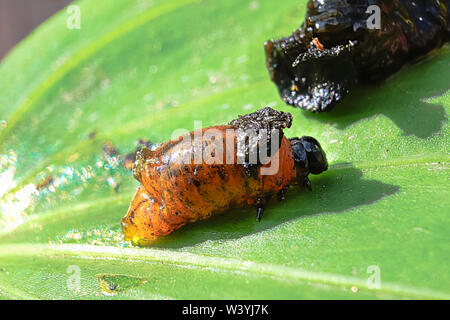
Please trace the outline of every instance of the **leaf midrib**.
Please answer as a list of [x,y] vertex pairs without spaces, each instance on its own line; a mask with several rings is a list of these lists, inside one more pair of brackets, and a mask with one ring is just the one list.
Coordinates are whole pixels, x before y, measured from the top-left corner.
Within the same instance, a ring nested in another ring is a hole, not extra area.
[[[130,248],[121,248],[106,246],[72,244],[54,245],[21,244],[17,245],[0,245],[0,256],[12,256],[20,253],[20,256],[49,256],[62,255],[80,259],[110,260],[111,258],[128,262],[147,263],[162,262],[177,265],[188,266],[196,268],[212,268],[227,272],[244,272],[256,276],[269,276],[279,281],[289,279],[287,280],[302,282],[324,283],[335,286],[356,287],[370,290],[366,283],[366,279],[335,274],[318,272],[283,266],[235,259],[206,256],[184,252],[177,252],[157,249],[143,248],[138,249]],[[420,288],[393,283],[383,282],[381,288],[375,291],[379,293],[393,294],[415,298],[440,299],[450,299],[450,294],[426,288]]]

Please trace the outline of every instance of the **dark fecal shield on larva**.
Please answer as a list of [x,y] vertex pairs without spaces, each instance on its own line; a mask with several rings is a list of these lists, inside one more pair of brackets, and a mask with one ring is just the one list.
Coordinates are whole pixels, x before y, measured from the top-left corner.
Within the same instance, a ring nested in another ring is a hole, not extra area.
[[[257,221],[261,219],[266,205],[274,194],[281,200],[286,189],[293,184],[312,189],[308,178],[309,174],[319,174],[328,169],[328,165],[325,153],[316,139],[307,136],[288,139],[283,135],[283,129],[291,127],[292,114],[265,108],[249,114],[241,116],[227,124],[197,130],[165,143],[153,150],[144,147],[137,153],[133,171],[134,176],[140,183],[126,215],[122,220],[122,229],[126,239],[140,245],[145,245],[167,235],[189,223],[208,218],[215,214],[222,213],[234,208],[252,206],[256,209]],[[220,163],[211,163],[204,158],[196,163],[195,158],[199,151],[205,156],[206,149],[220,159]],[[222,151],[208,149],[213,142],[219,142]],[[184,142],[195,141],[196,136],[202,137],[198,145]],[[207,132],[215,132],[214,139],[207,138]],[[265,151],[267,161],[263,161],[260,151]],[[256,150],[258,154],[256,161],[250,161]],[[247,138],[243,133],[248,130],[254,132]],[[180,162],[178,158],[187,156],[187,161]],[[238,141],[246,142],[241,145]]]
[[[307,5],[307,13],[304,23],[291,36],[277,40],[267,41],[265,45],[266,63],[272,80],[277,86],[281,97],[287,104],[314,112],[327,111],[349,93],[352,87],[360,82],[372,83],[383,79],[400,69],[405,63],[438,47],[450,39],[450,0],[330,0],[324,1],[310,0]],[[377,12],[380,21],[377,26]]]

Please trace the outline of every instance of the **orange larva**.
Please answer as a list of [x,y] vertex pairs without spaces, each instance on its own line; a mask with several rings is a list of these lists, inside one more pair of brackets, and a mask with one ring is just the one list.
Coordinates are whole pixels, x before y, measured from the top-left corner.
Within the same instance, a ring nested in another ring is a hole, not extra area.
[[[310,188],[309,173],[318,174],[326,170],[328,165],[325,154],[317,140],[311,137],[294,138],[288,139],[283,135],[283,129],[291,126],[292,118],[290,114],[265,108],[245,116],[241,116],[227,125],[211,127],[195,131],[163,144],[154,151],[144,148],[138,152],[133,172],[136,179],[141,183],[122,222],[122,228],[126,239],[142,245],[150,243],[157,239],[168,235],[188,223],[208,218],[214,214],[245,206],[254,206],[257,211],[257,219],[260,220],[265,206],[273,195],[281,196],[286,188],[291,185],[301,185]],[[266,162],[259,152],[256,162],[252,161],[252,152],[261,150],[267,148]],[[195,154],[200,151],[204,157],[199,161]],[[257,133],[253,136],[243,136],[243,132]],[[197,137],[201,137],[198,143],[190,143]],[[206,138],[211,136],[209,132],[214,132],[214,138]],[[205,157],[210,149],[211,157]],[[218,148],[221,142],[223,149]]]

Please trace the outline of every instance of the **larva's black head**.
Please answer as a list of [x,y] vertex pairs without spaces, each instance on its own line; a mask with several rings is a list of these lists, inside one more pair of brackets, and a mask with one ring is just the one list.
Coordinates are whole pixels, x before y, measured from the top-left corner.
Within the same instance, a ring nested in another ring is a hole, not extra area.
[[314,137],[305,136],[301,138],[292,138],[288,140],[290,140],[295,162],[298,169],[298,175],[306,176],[310,173],[315,174],[319,174],[328,169],[328,164],[325,153],[322,148],[320,144]]

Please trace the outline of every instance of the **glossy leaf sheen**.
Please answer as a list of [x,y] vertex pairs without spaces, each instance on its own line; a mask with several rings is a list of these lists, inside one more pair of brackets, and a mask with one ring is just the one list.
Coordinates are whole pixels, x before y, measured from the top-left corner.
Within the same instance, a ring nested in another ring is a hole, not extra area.
[[[447,120],[450,107],[450,46],[445,46],[378,85],[361,87],[330,113],[314,115],[286,106],[280,100],[265,68],[263,45],[265,40],[282,36],[299,25],[304,15],[306,1],[219,1],[160,0],[150,1],[78,1],[82,15],[81,30],[69,30],[65,27],[68,14],[63,10],[22,42],[0,65],[0,120],[5,120],[0,130],[0,172],[2,179],[0,207],[0,298],[124,299],[203,299],[268,298],[273,299],[320,298],[449,298],[449,220],[450,196],[448,178],[449,125]],[[311,135],[319,140],[327,153],[331,166],[326,173],[312,178],[313,193],[291,188],[284,202],[272,201],[261,222],[256,223],[254,209],[245,208],[187,226],[150,248],[134,248],[122,240],[119,223],[138,184],[129,173],[104,154],[101,147],[109,140],[121,154],[133,151],[137,140],[144,137],[158,143],[168,140],[177,128],[192,130],[196,119],[204,126],[226,123],[238,115],[251,112],[267,105],[293,114],[293,126],[285,132],[287,136]],[[369,266],[377,266],[381,273],[381,289],[371,289],[367,283]],[[80,290],[68,290],[69,266],[78,266],[80,271]],[[43,181],[49,177],[54,178],[46,187]]]

